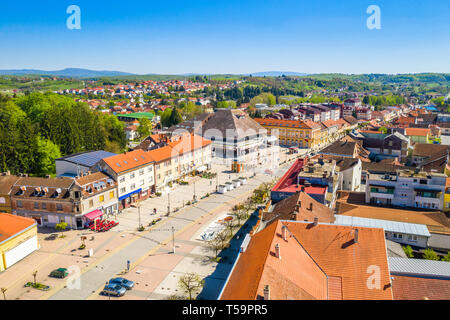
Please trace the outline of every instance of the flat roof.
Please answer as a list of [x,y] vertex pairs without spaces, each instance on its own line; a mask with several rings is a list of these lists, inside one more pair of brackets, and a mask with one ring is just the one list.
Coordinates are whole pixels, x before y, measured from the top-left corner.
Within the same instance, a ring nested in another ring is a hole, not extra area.
[[133,118],[138,118],[136,119],[143,118],[147,118],[152,119],[155,115],[154,113],[148,112],[143,112],[139,113],[123,114],[119,114],[115,115],[118,117]]
[[395,232],[414,235],[418,235],[427,237],[431,236],[426,225],[384,220],[350,216],[336,215],[335,218],[335,224],[349,226],[369,227],[374,228],[382,228],[386,231],[391,232]]
[[450,279],[450,262],[444,261],[439,261],[420,259],[405,258],[395,257],[389,257],[388,260],[391,273],[407,274],[414,275],[419,275],[431,277],[442,278],[446,278]]

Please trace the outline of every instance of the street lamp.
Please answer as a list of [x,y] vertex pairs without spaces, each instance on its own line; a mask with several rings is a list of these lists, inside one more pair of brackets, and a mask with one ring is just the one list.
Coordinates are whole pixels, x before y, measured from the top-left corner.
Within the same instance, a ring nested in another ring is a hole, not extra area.
[[196,186],[195,181],[194,179],[193,188],[194,186],[194,192],[193,199],[195,202],[196,198],[196,189],[195,184]]
[[167,216],[169,216],[170,212],[170,193],[168,193],[168,209]]
[[139,222],[138,220],[139,224],[139,228],[143,227],[142,226],[141,221],[140,209],[140,205],[132,205],[132,207],[137,208],[138,208],[138,216]]
[[175,229],[172,225],[172,235],[173,249],[173,254],[175,254],[175,249],[174,234]]

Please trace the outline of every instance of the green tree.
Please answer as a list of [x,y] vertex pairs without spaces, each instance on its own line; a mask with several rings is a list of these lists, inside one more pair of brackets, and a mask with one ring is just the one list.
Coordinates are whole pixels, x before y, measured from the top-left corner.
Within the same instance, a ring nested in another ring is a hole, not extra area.
[[183,119],[180,112],[177,108],[174,108],[172,111],[170,117],[170,121],[169,119],[171,126],[176,125],[182,122],[183,120]]
[[[56,230],[62,232],[67,229],[68,224],[65,222],[61,222],[57,224],[56,223],[55,228]],[[60,237],[63,237],[62,233]]]
[[137,129],[137,131],[139,135],[140,138],[143,138],[149,136],[151,133],[152,128],[152,124],[150,120],[147,118],[143,118],[139,120],[139,125]]
[[41,175],[47,175],[56,173],[55,164],[55,159],[60,158],[61,154],[59,147],[49,140],[38,137],[37,142],[38,156],[37,167],[33,171],[38,173]]

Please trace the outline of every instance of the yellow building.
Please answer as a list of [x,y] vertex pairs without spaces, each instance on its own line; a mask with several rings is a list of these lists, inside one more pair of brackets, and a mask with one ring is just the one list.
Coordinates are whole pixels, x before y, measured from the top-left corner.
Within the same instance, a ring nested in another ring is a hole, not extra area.
[[[444,199],[443,211],[446,212],[450,211],[450,178],[447,178],[446,181],[446,186],[445,190]],[[447,172],[445,173],[448,175]],[[446,170],[447,171],[447,167]]]
[[324,133],[321,131],[321,125],[309,120],[285,120],[271,119],[255,118],[254,120],[266,129],[268,135],[277,135],[279,140],[279,144],[283,146],[288,146],[311,149],[319,146],[319,144],[323,142],[324,137]]
[[10,267],[30,254],[39,248],[37,233],[37,223],[32,219],[0,212],[0,272],[1,272]]

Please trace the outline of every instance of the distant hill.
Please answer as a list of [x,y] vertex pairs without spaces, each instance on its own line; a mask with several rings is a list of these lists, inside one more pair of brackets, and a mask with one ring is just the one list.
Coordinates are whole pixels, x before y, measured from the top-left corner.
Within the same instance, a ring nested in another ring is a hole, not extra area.
[[283,75],[288,76],[306,76],[309,74],[303,73],[294,72],[282,71],[267,71],[265,72],[260,72],[247,74],[247,75],[251,75],[255,77],[265,77],[263,76],[270,77],[278,77]]
[[5,70],[0,70],[0,75],[13,75],[17,76],[24,75],[47,75],[63,77],[76,78],[84,78],[103,77],[120,76],[133,75],[130,73],[115,71],[98,71],[85,69],[75,68],[66,68],[66,69],[54,71],[50,71],[31,69]]

